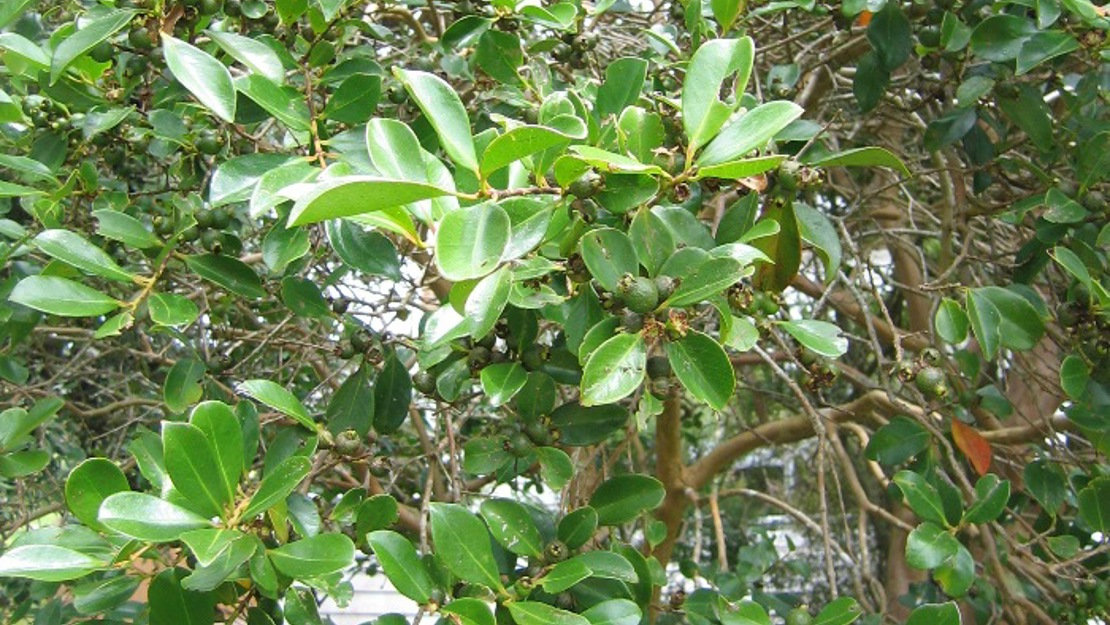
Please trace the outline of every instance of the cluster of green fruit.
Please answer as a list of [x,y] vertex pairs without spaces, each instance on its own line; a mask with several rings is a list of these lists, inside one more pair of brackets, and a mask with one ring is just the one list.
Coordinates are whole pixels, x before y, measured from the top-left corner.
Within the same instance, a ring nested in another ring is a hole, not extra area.
[[904,383],[908,384],[912,382],[925,397],[931,399],[942,399],[948,396],[949,390],[946,373],[938,365],[941,361],[941,356],[939,352],[931,347],[923,350],[916,360],[903,360],[896,366],[896,375]]
[[[526,371],[536,371],[543,368],[549,356],[549,348],[541,344],[533,343],[521,349],[515,349],[509,345],[510,332],[509,325],[500,319],[493,331],[480,340],[464,339],[456,341],[451,345],[455,351],[462,353],[472,377],[478,376],[484,368],[490,365],[515,361],[520,363]],[[419,370],[413,377],[413,388],[426,395],[438,398],[436,368],[446,368],[453,360],[449,359],[430,370]]]
[[735,312],[757,318],[768,317],[775,315],[781,310],[781,295],[774,293],[754,290],[750,284],[742,281],[730,287],[727,293],[727,298],[731,309]]
[[830,387],[838,377],[840,373],[839,367],[832,361],[802,347],[796,355],[796,359],[804,368],[802,383],[808,390],[815,392],[820,389]]
[[1088,362],[1091,372],[1107,371],[1106,363],[1110,362],[1110,321],[1105,313],[1094,305],[1089,291],[1083,284],[1075,283],[1068,291],[1065,301],[1057,306],[1056,314],[1059,324],[1073,340],[1074,349]]
[[551,51],[553,58],[561,63],[566,63],[577,69],[584,67],[586,63],[586,55],[597,48],[600,38],[597,32],[588,31],[579,33],[566,33],[561,36],[561,40]]
[[[196,243],[205,250],[219,254],[238,255],[242,250],[242,242],[236,234],[239,224],[227,206],[208,209],[202,209],[194,214],[195,224],[185,228],[179,234],[179,241],[186,243]],[[175,232],[174,218],[167,215],[157,215],[152,220],[153,229],[158,235],[169,236]]]
[[1072,593],[1070,602],[1064,603],[1054,603],[1046,606],[1046,612],[1059,623],[1085,624],[1102,618],[1104,622],[1110,615],[1110,581],[1103,580],[1087,584]]

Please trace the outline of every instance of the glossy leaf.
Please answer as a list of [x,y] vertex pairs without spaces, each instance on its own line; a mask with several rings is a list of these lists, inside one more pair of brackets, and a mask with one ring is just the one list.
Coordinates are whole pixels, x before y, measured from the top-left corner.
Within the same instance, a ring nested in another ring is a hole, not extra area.
[[861,607],[855,599],[850,597],[842,597],[828,603],[813,620],[813,625],[848,625],[854,622],[863,615],[863,611]]
[[744,272],[745,267],[733,257],[721,257],[708,260],[697,267],[693,271],[682,277],[679,286],[670,297],[659,307],[681,307],[699,303],[714,295],[719,295],[739,281]]
[[642,612],[639,606],[631,600],[625,599],[611,599],[595,604],[581,614],[593,625],[636,625],[640,623],[642,618]]
[[408,416],[409,406],[412,400],[412,381],[408,371],[395,354],[391,353],[387,358],[380,373],[376,378],[373,391],[374,395],[375,418],[373,424],[374,430],[381,434],[389,434],[397,430]]
[[251,498],[247,507],[242,513],[241,518],[251,520],[259,514],[284,501],[289,494],[307,477],[311,469],[311,461],[303,455],[295,455],[286,459],[274,468],[266,473],[257,490]]
[[584,506],[569,513],[560,520],[557,527],[558,539],[567,545],[568,549],[577,549],[588,542],[593,536],[598,526],[598,515],[596,510],[589,506]]
[[975,485],[976,501],[967,509],[963,519],[965,523],[986,523],[996,520],[1002,513],[1010,497],[1010,484],[1008,480],[1002,480],[993,474],[987,474],[980,478]]
[[229,405],[216,401],[207,401],[196,406],[190,416],[190,423],[202,432],[211,445],[219,472],[227,491],[233,495],[237,492],[240,478],[244,470],[244,445],[241,424]]
[[122,269],[108,254],[76,233],[62,229],[50,229],[42,232],[33,239],[33,243],[38,249],[52,257],[67,263],[85,272],[125,283],[134,281],[135,275]]
[[900,488],[908,505],[922,520],[935,522],[943,525],[947,523],[940,496],[935,487],[929,483],[920,475],[912,471],[904,470],[894,474],[893,480]]
[[277,54],[266,44],[251,38],[233,33],[209,29],[204,32],[227,53],[248,68],[254,73],[274,83],[279,85],[283,82],[285,71],[281,61]]
[[735,390],[736,378],[731,362],[720,344],[705,334],[691,330],[682,339],[666,342],[666,352],[675,374],[684,387],[696,398],[721,411],[729,403]]
[[169,293],[153,293],[147,302],[148,310],[151,320],[160,325],[176,327],[189,325],[195,321],[199,315],[199,307],[185,296]]
[[877,147],[864,147],[851,149],[821,157],[809,162],[810,165],[820,167],[886,167],[897,171],[907,177],[912,175],[907,166],[893,153],[883,148]]
[[315,536],[287,544],[280,547],[268,550],[268,557],[279,572],[295,579],[305,579],[323,576],[346,569],[354,563],[355,548],[353,542],[346,535],[337,533],[323,533]]
[[542,603],[531,601],[518,601],[508,604],[509,612],[515,622],[519,625],[590,625],[590,621],[583,616]]
[[185,506],[207,517],[223,516],[225,507],[233,499],[234,493],[221,474],[219,462],[213,445],[201,430],[192,424],[169,422],[163,422],[162,429],[165,466],[174,486],[186,499]]
[[476,173],[479,169],[475,149],[466,110],[458,96],[448,83],[430,73],[409,70],[395,69],[394,73],[420,107],[437,133],[445,152],[459,165]]
[[11,549],[0,555],[0,577],[18,577],[47,582],[61,582],[79,578],[93,572],[107,567],[107,563],[83,553],[57,545],[38,544],[19,546]]
[[762,147],[780,131],[804,113],[802,108],[792,102],[776,101],[761,105],[744,114],[737,120],[728,125],[706,147],[696,161],[698,167],[722,164],[739,158],[758,148]]
[[1086,390],[1090,378],[1091,372],[1087,365],[1082,358],[1074,354],[1070,354],[1065,358],[1060,367],[1060,383],[1061,387],[1073,401],[1080,399]]
[[385,574],[393,585],[401,594],[421,604],[428,602],[435,587],[414,547],[406,538],[394,532],[382,530],[369,533],[366,538]]
[[948,298],[943,298],[935,314],[934,323],[938,336],[946,342],[955,345],[963,342],[968,336],[969,320],[967,315],[956,301]]
[[471,207],[463,208],[448,214],[441,223],[436,238],[436,261],[442,277],[456,281],[484,277],[496,268],[508,243],[511,230],[511,220],[502,207],[492,203],[484,203]]
[[238,259],[219,254],[201,254],[186,257],[185,261],[189,269],[201,277],[222,287],[235,294],[251,299],[262,299],[266,294],[259,277],[255,271]]
[[606,69],[606,77],[598,89],[596,104],[598,116],[603,120],[611,115],[616,115],[637,101],[642,90],[647,75],[648,65],[646,60],[635,57],[623,57],[608,62]]
[[90,458],[75,467],[70,473],[65,482],[65,500],[68,507],[75,517],[84,524],[96,529],[104,528],[98,520],[99,508],[106,497],[119,492],[129,491],[130,487],[126,477],[116,464],[104,458]]
[[940,604],[927,604],[919,606],[912,612],[907,620],[905,625],[961,625],[960,610],[955,602]]
[[653,510],[661,504],[665,495],[665,491],[661,483],[653,477],[636,474],[626,474],[611,478],[600,485],[591,497],[589,504],[597,513],[599,525],[620,525],[633,520],[643,512]]
[[317,426],[305,407],[291,392],[274,382],[260,379],[247,381],[238,385],[236,390],[292,418],[309,430],[315,431]]
[[503,547],[513,553],[522,556],[538,558],[543,556],[544,541],[528,510],[524,505],[508,499],[488,499],[481,504],[480,511],[494,539]]
[[192,45],[162,32],[160,36],[167,66],[175,78],[187,89],[206,107],[226,122],[231,123],[235,121],[236,107],[236,92],[230,73],[224,65],[207,53]]
[[[742,94],[746,89],[754,58],[754,44],[750,36],[733,40],[722,39],[709,41],[698,48],[691,60],[685,78],[681,104],[685,132],[692,152],[709,142],[727,121],[732,109],[721,101],[719,97],[722,85],[729,76],[735,74],[735,94]],[[704,165],[711,163],[698,163]]]
[[620,278],[625,274],[638,275],[639,261],[632,242],[623,232],[608,227],[591,231],[582,237],[580,244],[580,253],[592,276],[609,292],[615,292]]
[[614,403],[627,396],[639,387],[644,378],[644,373],[647,357],[647,348],[642,336],[638,334],[620,334],[610,339],[598,347],[591,355],[583,370],[581,402],[585,406]]
[[577,402],[568,402],[555,410],[551,415],[551,426],[560,433],[559,443],[571,446],[580,446],[598,443],[625,425],[629,416],[628,410],[619,405],[609,404],[586,407]]
[[569,128],[570,132],[560,129],[544,126],[524,125],[513,128],[498,136],[488,145],[482,156],[481,170],[482,176],[488,176],[513,162],[542,151],[565,144],[572,140],[585,138],[587,128],[578,118],[574,118],[576,128]]
[[311,190],[296,201],[289,217],[289,226],[299,226],[337,218],[363,215],[425,200],[454,194],[451,190],[441,188],[425,182],[415,182],[362,175],[345,177],[316,184]]
[[895,466],[908,460],[928,448],[931,436],[928,430],[916,421],[906,416],[896,416],[888,423],[875,432],[868,444],[865,452],[868,459],[873,460],[888,466]]
[[50,83],[54,84],[74,61],[97,45],[128,25],[136,12],[132,10],[114,10],[85,25],[81,28],[58,44],[53,53],[50,65]]
[[202,516],[149,494],[133,492],[120,492],[108,496],[101,504],[98,515],[99,522],[112,530],[129,537],[148,542],[167,542],[176,540],[185,532],[212,526],[211,522]]
[[1110,532],[1110,478],[1100,477],[1090,481],[1078,494],[1078,504],[1080,516],[1093,531],[1105,533]]
[[936,568],[945,562],[949,558],[955,556],[960,546],[959,542],[950,534],[931,522],[924,522],[912,531],[907,538],[906,549],[906,561],[912,567],[923,570]]
[[463,580],[498,590],[503,588],[486,527],[476,516],[457,504],[432,503],[429,507],[430,511],[430,527],[437,552],[449,570]]
[[65,278],[50,276],[30,276],[21,280],[12,291],[8,299],[12,301],[42,312],[67,317],[94,317],[114,311],[121,305],[119,301],[95,289]]
[[528,373],[518,362],[493,364],[483,368],[480,375],[482,388],[492,406],[499,406],[505,404],[523,388],[528,379]]
[[848,339],[843,337],[839,327],[832,323],[816,320],[802,319],[779,322],[778,324],[800,343],[804,347],[816,353],[829,358],[837,358],[848,351]]

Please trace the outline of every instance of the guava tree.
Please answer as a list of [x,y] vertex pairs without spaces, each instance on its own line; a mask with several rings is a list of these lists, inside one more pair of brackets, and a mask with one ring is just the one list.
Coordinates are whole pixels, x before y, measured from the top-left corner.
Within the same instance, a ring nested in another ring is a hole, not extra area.
[[965,623],[1081,623],[1107,614],[1110,565],[1110,379],[1106,284],[1110,131],[1105,9],[1086,0],[819,3],[805,0],[630,3],[626,0],[367,3],[340,0],[120,0],[104,2],[9,0],[0,9],[0,498],[0,608],[10,623],[321,624],[320,601],[350,602],[353,576],[383,575],[420,609],[416,621],[464,625]]

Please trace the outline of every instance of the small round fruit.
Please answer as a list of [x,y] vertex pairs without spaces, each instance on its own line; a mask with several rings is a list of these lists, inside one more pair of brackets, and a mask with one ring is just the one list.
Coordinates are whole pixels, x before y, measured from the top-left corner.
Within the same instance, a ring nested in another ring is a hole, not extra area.
[[335,439],[335,450],[342,455],[348,456],[352,456],[358,453],[362,447],[362,440],[358,433],[351,428],[340,433]]
[[617,291],[625,305],[634,312],[644,314],[652,311],[659,304],[659,293],[654,281],[645,277],[626,274],[618,281]]
[[473,370],[481,369],[490,363],[491,353],[489,349],[480,345],[471,349],[467,356],[467,365]]
[[140,26],[131,30],[128,35],[128,41],[131,46],[139,50],[150,50],[153,46],[153,39],[149,29],[144,26]]
[[581,199],[588,199],[593,197],[599,193],[604,187],[604,182],[600,175],[592,171],[588,171],[570,184],[568,188],[569,193]]
[[421,370],[416,373],[413,377],[413,386],[420,392],[426,395],[430,395],[436,391],[436,379],[434,375],[427,371]]
[[624,329],[629,332],[638,332],[643,329],[644,323],[644,316],[631,310],[625,310],[621,316],[621,324]]
[[661,301],[668,299],[674,292],[677,287],[677,280],[671,276],[661,275],[655,278],[654,281],[658,296]]
[[101,41],[89,51],[89,54],[92,59],[100,63],[104,63],[110,61],[114,55],[114,47],[107,41]]
[[212,230],[204,230],[200,239],[201,244],[207,249],[214,252],[218,252],[222,248],[220,234],[218,231]]
[[226,208],[216,208],[211,210],[212,222],[212,227],[218,229],[225,229],[230,226],[231,220],[231,215]]
[[346,313],[349,308],[351,301],[345,298],[341,298],[334,300],[331,304],[331,308],[334,313],[338,315],[342,315]]
[[534,444],[546,446],[552,444],[552,437],[551,432],[547,424],[542,420],[532,420],[524,423],[524,432]]
[[666,377],[658,377],[650,380],[649,389],[648,389],[652,396],[659,400],[665,400],[671,397],[673,387],[670,379]]
[[364,329],[360,329],[353,334],[351,338],[351,342],[355,350],[360,353],[365,353],[370,349],[373,343],[373,338],[369,331]]
[[194,143],[197,150],[201,153],[207,155],[214,155],[220,152],[224,143],[222,137],[217,133],[211,130],[203,130]]
[[790,611],[787,615],[785,621],[786,625],[810,625],[813,620],[809,612],[803,607],[799,607]]
[[928,366],[921,369],[914,378],[915,384],[920,391],[927,396],[937,398],[943,397],[947,394],[946,377],[943,371],[936,367]]
[[517,458],[523,458],[533,451],[534,444],[527,434],[521,431],[514,431],[506,440],[504,447],[509,454]]
[[664,356],[653,356],[647,360],[646,367],[647,376],[652,379],[666,378],[670,376],[672,372],[672,368],[668,358]]
[[547,544],[544,550],[544,557],[547,562],[552,563],[560,562],[566,559],[569,555],[569,550],[566,544],[559,540],[555,540]]
[[546,357],[545,349],[538,345],[533,345],[525,349],[521,354],[521,362],[527,370],[537,370],[543,367]]

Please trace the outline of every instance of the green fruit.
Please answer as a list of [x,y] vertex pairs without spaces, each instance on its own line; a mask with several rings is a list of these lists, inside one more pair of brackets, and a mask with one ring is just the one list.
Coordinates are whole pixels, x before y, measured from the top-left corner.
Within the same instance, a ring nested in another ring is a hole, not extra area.
[[221,4],[220,0],[200,0],[200,13],[203,15],[215,15],[221,8]]
[[332,302],[331,308],[334,313],[338,315],[342,315],[346,313],[349,308],[351,301],[342,297],[341,299],[337,299]]
[[524,425],[524,432],[535,445],[550,445],[552,441],[551,431],[543,421],[539,420],[528,421]]
[[521,353],[520,360],[524,367],[529,370],[537,370],[542,368],[546,360],[546,349],[538,345],[532,345]]
[[197,240],[200,235],[200,230],[194,225],[183,230],[179,237],[182,242],[192,242]]
[[657,290],[659,299],[664,301],[671,297],[677,287],[677,282],[672,276],[660,275],[654,279],[655,286]]
[[647,375],[653,380],[661,378],[666,378],[670,376],[673,371],[668,358],[664,356],[653,356],[647,360],[646,367]]
[[654,281],[648,278],[626,274],[618,281],[617,292],[628,309],[641,314],[650,313],[659,303],[659,293]]
[[216,132],[209,130],[203,130],[193,144],[200,153],[208,155],[214,155],[220,152],[224,143],[223,138]]
[[652,396],[659,400],[665,400],[671,397],[673,386],[671,380],[665,377],[651,379],[648,389]]
[[197,212],[194,216],[198,227],[207,229],[213,226],[214,219],[211,210],[203,210]]
[[141,26],[131,30],[128,35],[128,40],[131,46],[139,50],[150,50],[153,46],[153,39],[149,29],[143,26]]
[[627,331],[632,333],[642,331],[644,324],[644,320],[643,315],[629,310],[625,310],[621,317],[621,326]]
[[508,453],[517,458],[523,458],[530,454],[534,448],[534,444],[527,434],[521,431],[515,431],[505,440],[504,448]]
[[212,227],[218,229],[225,229],[229,227],[231,223],[231,214],[227,209],[222,208],[211,209],[212,221]]
[[947,394],[946,377],[945,373],[939,368],[931,366],[926,366],[919,371],[915,377],[915,384],[920,391],[927,396],[937,398],[941,398]]
[[114,47],[107,41],[102,41],[92,48],[89,52],[90,57],[94,60],[100,63],[104,63],[110,61],[114,55]]
[[242,13],[242,8],[240,0],[226,0],[224,7],[225,14],[230,17],[239,17]]
[[436,379],[434,375],[427,371],[420,370],[413,377],[413,386],[420,392],[426,395],[430,395],[436,391]]
[[489,349],[481,346],[476,346],[469,351],[467,358],[467,365],[473,370],[481,369],[490,363],[491,353]]
[[349,429],[340,433],[335,439],[335,450],[339,453],[346,456],[352,456],[358,453],[362,447],[362,443],[361,438],[355,430]]
[[936,48],[940,46],[941,38],[941,32],[939,26],[930,25],[923,28],[918,32],[918,38],[921,45],[930,48]]
[[790,611],[787,615],[785,621],[786,625],[809,625],[814,621],[808,610],[803,607],[799,607]]
[[544,550],[544,558],[547,563],[556,563],[565,560],[569,555],[569,550],[564,542],[556,540],[547,544]]
[[218,253],[222,248],[220,233],[214,230],[206,230],[201,234],[200,241],[204,248]]
[[351,338],[351,342],[355,350],[360,353],[366,353],[373,345],[373,338],[369,331],[364,329],[360,329],[353,334]]
[[588,171],[570,184],[567,190],[570,194],[582,199],[588,199],[593,197],[599,193],[604,187],[604,182],[600,175],[592,171]]

